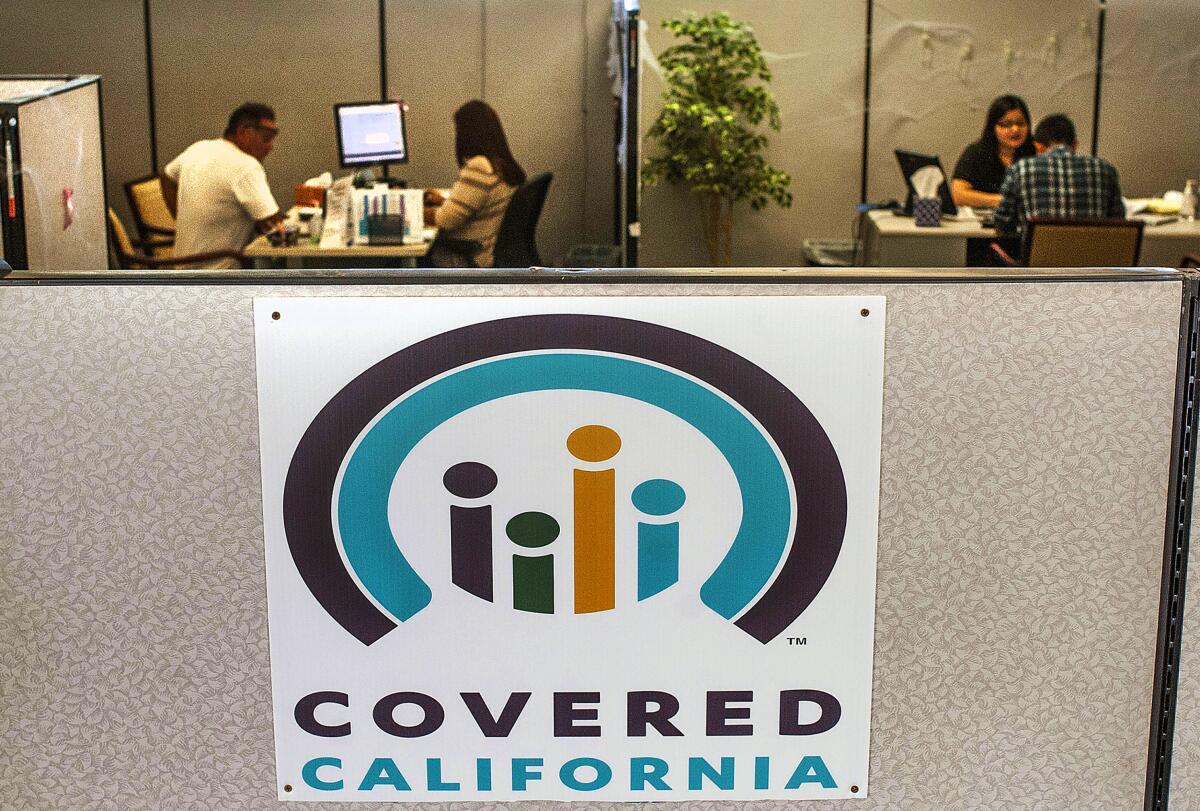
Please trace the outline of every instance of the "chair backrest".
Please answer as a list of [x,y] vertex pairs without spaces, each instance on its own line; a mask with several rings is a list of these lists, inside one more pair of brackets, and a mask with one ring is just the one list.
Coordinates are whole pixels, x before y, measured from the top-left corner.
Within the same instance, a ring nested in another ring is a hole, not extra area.
[[110,244],[113,250],[113,258],[118,269],[130,269],[134,267],[133,259],[135,255],[133,245],[123,224],[111,206],[107,211],[108,226],[110,238]]
[[513,194],[500,224],[495,245],[493,266],[500,268],[519,268],[541,265],[542,261],[536,245],[535,232],[553,175],[549,173],[542,173],[522,184]]
[[155,175],[126,182],[124,187],[139,237],[144,242],[155,236],[172,236],[176,227],[175,219],[170,213],[163,196],[160,178]]
[[1139,220],[1107,219],[1072,219],[1032,217],[1027,222],[1022,249],[1023,264],[1028,267],[1130,267],[1138,264],[1144,223]]

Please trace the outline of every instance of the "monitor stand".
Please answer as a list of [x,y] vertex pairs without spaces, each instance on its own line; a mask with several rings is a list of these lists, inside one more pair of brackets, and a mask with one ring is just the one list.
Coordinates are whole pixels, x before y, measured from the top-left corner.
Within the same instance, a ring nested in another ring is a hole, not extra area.
[[407,189],[408,185],[404,179],[391,177],[388,172],[388,167],[382,164],[381,173],[377,173],[373,167],[364,167],[356,170],[353,176],[353,184],[355,188],[364,189],[373,187],[377,183],[384,182],[391,188]]

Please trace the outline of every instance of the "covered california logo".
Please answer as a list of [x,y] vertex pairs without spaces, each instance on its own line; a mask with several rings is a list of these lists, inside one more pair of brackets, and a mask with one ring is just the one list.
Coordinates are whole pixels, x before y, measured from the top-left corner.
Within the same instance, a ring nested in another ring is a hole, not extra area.
[[[814,415],[786,386],[760,367],[728,349],[682,331],[638,320],[592,315],[554,314],[513,317],[469,325],[428,338],[385,358],[353,379],[322,408],[301,437],[288,468],[283,499],[284,525],[293,560],[308,589],[327,613],[366,646],[437,602],[434,591],[404,553],[413,541],[388,518],[394,482],[404,460],[439,426],[479,405],[522,394],[559,391],[595,392],[637,400],[686,423],[706,439],[728,464],[740,497],[740,518],[723,557],[698,590],[700,603],[763,644],[782,633],[813,601],[830,575],[842,545],[847,516],[846,484],[836,450]],[[622,438],[614,427],[583,418],[562,440],[573,462],[562,474],[571,477],[571,498],[557,510],[516,510],[500,515],[489,498],[506,473],[501,466],[466,457],[441,471],[448,531],[443,541],[449,553],[452,585],[482,601],[495,601],[497,577],[510,579],[513,609],[534,614],[555,612],[555,591],[569,591],[572,613],[588,614],[616,608],[617,547],[632,543],[637,601],[648,600],[678,583],[681,548],[686,549],[687,527],[673,517],[688,498],[683,485],[651,474],[621,493],[616,485]],[[556,584],[553,560],[570,527],[571,576]],[[621,498],[632,504],[638,520],[618,523],[616,505]],[[508,544],[511,554],[495,555],[499,544]]]

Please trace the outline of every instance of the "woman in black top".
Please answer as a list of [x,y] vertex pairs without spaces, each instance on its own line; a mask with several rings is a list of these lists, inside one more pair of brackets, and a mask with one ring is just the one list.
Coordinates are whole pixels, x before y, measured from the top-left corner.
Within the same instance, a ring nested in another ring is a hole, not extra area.
[[979,140],[969,145],[963,152],[954,169],[951,190],[955,204],[982,207],[995,207],[1000,201],[999,191],[1007,170],[1015,161],[1036,154],[1030,139],[1030,115],[1025,103],[1019,96],[1006,95],[995,98],[988,110],[985,125]]

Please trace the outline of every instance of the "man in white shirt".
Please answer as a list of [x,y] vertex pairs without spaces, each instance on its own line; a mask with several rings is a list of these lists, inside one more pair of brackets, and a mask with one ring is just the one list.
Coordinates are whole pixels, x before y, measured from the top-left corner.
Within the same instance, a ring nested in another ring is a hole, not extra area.
[[[193,144],[166,166],[160,174],[165,202],[176,219],[175,254],[181,256],[220,251],[241,251],[257,232],[266,233],[282,220],[278,206],[271,193],[261,161],[269,154],[278,133],[273,109],[265,104],[245,103],[232,113],[222,138],[200,141]],[[239,265],[231,257],[196,263],[193,267],[233,268]]]

